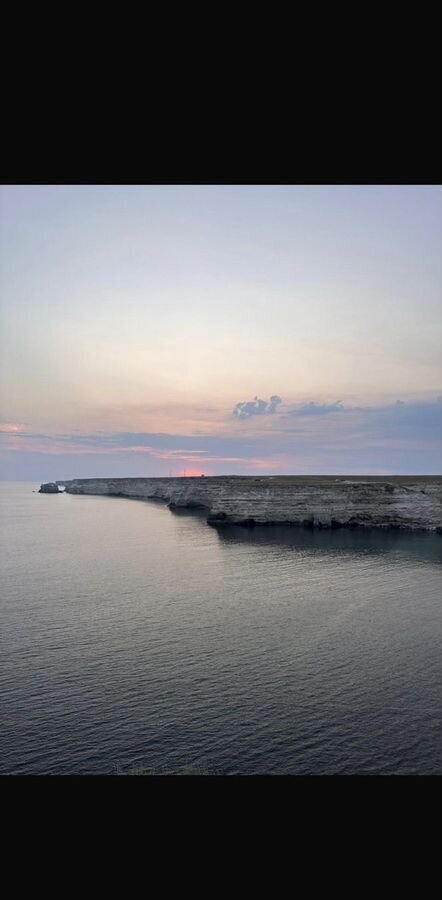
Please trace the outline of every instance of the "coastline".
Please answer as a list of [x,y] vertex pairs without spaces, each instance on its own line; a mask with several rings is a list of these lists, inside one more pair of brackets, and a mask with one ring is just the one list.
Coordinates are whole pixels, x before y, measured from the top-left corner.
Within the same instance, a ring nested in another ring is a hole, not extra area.
[[[285,525],[315,528],[373,528],[387,530],[396,529],[442,533],[442,476],[331,476],[216,476],[165,478],[93,478],[54,482],[57,486],[64,485],[67,493],[78,495],[116,496],[137,499],[156,499],[166,502],[170,509],[199,509],[207,511],[207,524],[217,527],[225,527],[232,524],[250,527],[257,525]],[[46,493],[46,484],[39,491]]]

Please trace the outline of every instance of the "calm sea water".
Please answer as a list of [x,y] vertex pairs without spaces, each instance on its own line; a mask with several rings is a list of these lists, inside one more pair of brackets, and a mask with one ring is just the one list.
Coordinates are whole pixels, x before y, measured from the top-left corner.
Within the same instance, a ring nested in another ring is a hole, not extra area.
[[434,774],[442,772],[441,725],[442,540],[439,536],[345,532],[313,532],[290,528],[211,529],[202,514],[173,513],[160,503],[111,498],[38,495],[38,484],[2,484],[0,520],[1,596],[0,607],[0,773],[108,773],[134,771],[140,766],[154,773],[192,770],[217,774]]

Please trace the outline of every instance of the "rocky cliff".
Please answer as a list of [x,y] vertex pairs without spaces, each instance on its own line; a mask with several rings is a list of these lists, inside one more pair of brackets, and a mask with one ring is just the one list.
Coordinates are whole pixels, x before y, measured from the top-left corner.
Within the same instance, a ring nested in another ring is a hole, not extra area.
[[168,502],[171,509],[181,507],[207,509],[209,524],[219,526],[238,524],[252,526],[256,524],[288,524],[322,528],[355,527],[396,528],[442,532],[442,476],[287,476],[263,477],[221,476],[220,477],[180,478],[75,479],[65,484],[69,494],[88,494],[162,500]]

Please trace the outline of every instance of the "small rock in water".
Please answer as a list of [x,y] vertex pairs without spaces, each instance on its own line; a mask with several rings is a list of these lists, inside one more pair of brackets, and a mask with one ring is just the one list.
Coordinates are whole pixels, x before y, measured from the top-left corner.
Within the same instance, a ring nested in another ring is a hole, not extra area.
[[39,490],[39,493],[61,493],[59,490],[58,485],[54,483],[44,483],[46,484],[42,484]]

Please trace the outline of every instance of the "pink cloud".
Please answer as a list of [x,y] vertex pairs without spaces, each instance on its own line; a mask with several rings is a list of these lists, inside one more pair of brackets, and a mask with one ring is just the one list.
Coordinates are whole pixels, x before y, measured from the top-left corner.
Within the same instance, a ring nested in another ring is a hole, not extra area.
[[206,455],[207,451],[181,451],[160,450],[142,447],[130,447],[125,449],[134,452],[148,452],[149,456],[158,459],[174,461],[185,461],[201,463],[214,462],[234,462],[243,463],[245,459],[237,457],[210,456]]
[[275,470],[281,464],[269,459],[250,459],[232,456],[207,455],[208,451],[202,450],[163,450],[146,446],[110,447],[99,447],[75,443],[74,441],[68,443],[45,438],[31,439],[25,435],[13,432],[9,432],[7,450],[35,453],[43,453],[52,456],[61,456],[67,454],[74,456],[92,455],[107,456],[118,456],[129,453],[142,454],[152,459],[177,463],[195,463],[201,466],[230,463],[251,469]]
[[22,431],[24,427],[22,424],[8,423],[0,423],[0,432],[5,433],[18,433]]

